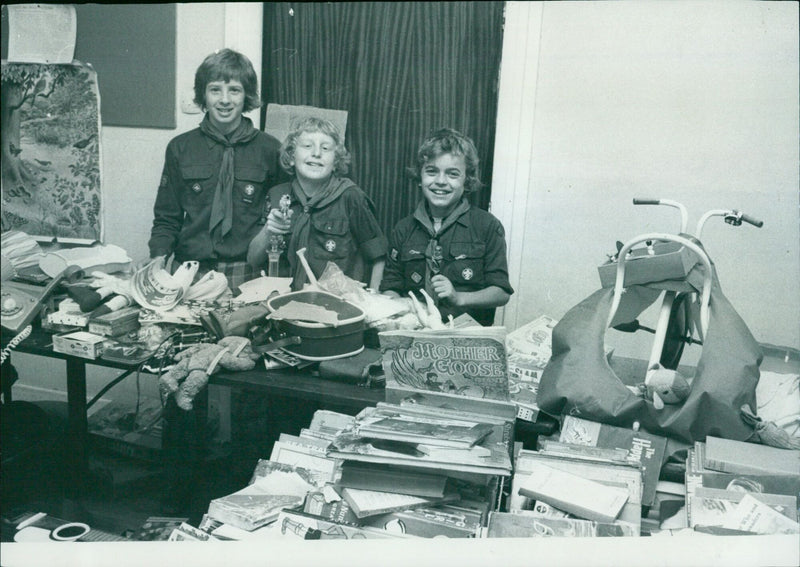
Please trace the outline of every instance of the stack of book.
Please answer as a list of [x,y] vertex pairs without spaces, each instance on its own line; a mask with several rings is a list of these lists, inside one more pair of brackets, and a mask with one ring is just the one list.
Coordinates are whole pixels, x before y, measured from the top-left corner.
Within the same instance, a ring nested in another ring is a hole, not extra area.
[[369,407],[360,412],[352,426],[341,431],[334,439],[328,452],[329,456],[347,461],[379,463],[423,469],[444,470],[464,473],[510,476],[512,468],[510,449],[513,426],[512,421],[487,415],[468,414],[461,411],[414,404],[399,404],[380,403],[375,407]]
[[423,537],[475,537],[488,518],[488,513],[496,508],[501,490],[501,479],[510,476],[512,467],[510,454],[512,422],[498,417],[483,415],[468,415],[461,411],[410,404],[379,403],[376,407],[367,408],[357,415],[354,423],[340,431],[332,440],[327,456],[341,461],[341,474],[333,486],[342,500],[328,507],[321,504],[323,499],[319,494],[311,498],[320,514],[329,519],[338,518],[357,525],[377,527]]
[[485,533],[487,537],[535,537],[558,536],[590,537],[603,536],[638,536],[641,532],[643,478],[640,466],[627,460],[623,451],[575,445],[565,449],[569,444],[557,443],[553,449],[544,447],[538,451],[521,450],[517,456],[507,506],[508,512],[491,512]]
[[274,445],[270,459],[259,461],[250,484],[241,490],[211,502],[199,528],[217,539],[248,540],[258,538],[285,537],[307,539],[333,539],[411,537],[476,537],[497,505],[502,489],[498,474],[510,475],[511,465],[509,450],[511,423],[494,417],[474,418],[457,411],[418,407],[408,408],[381,403],[378,407],[367,408],[355,417],[319,409],[309,425],[297,435],[282,434]]
[[763,534],[786,533],[800,533],[798,521],[798,503],[800,499],[800,450],[783,449],[708,436],[705,442],[697,442],[688,451],[685,482],[687,519],[689,527],[697,531],[721,534],[754,533]]
[[592,421],[572,416],[564,416],[558,440],[563,444],[621,451],[625,461],[641,468],[643,482],[642,505],[647,508],[653,505],[661,469],[665,458],[667,441],[666,437],[653,434],[643,430],[636,430]]
[[257,465],[250,483],[242,489],[231,494],[212,500],[209,505],[207,513],[208,518],[244,532],[252,532],[275,521],[281,510],[301,505],[308,493],[314,490],[316,482],[313,476],[303,468],[261,459]]

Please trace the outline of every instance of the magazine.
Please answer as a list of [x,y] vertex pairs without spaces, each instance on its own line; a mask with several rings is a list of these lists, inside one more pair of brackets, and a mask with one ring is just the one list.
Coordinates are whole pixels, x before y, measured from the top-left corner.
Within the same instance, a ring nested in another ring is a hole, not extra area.
[[501,327],[470,328],[457,329],[408,331],[404,330],[382,332],[379,335],[387,386],[442,393],[450,395],[508,401],[509,393],[505,347],[505,329]]

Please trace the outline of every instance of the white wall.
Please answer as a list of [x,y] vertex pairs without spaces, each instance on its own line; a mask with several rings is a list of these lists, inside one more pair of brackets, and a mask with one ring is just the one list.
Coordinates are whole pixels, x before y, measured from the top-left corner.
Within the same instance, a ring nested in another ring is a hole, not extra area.
[[[153,215],[153,206],[163,166],[166,145],[175,135],[197,127],[203,114],[187,114],[182,111],[182,103],[191,100],[195,71],[206,56],[215,50],[227,47],[239,50],[251,59],[260,79],[261,72],[262,8],[261,3],[178,3],[177,7],[176,86],[177,129],[102,127],[102,163],[104,202],[105,243],[120,245],[135,259],[148,257],[147,247]],[[258,127],[259,121],[258,110],[247,114]]]
[[507,7],[491,207],[508,231],[512,283],[517,291],[501,316],[510,330],[544,313],[559,319],[567,310],[600,287],[596,268],[614,248],[614,243],[650,231],[676,231],[679,218],[675,209],[632,206],[634,196],[670,198],[689,207],[691,231],[700,215],[711,208],[737,208],[765,221],[764,228],[730,227],[717,218],[710,221],[702,238],[718,269],[722,289],[760,342],[800,347],[800,235],[798,217],[798,4],[781,2],[509,2]]

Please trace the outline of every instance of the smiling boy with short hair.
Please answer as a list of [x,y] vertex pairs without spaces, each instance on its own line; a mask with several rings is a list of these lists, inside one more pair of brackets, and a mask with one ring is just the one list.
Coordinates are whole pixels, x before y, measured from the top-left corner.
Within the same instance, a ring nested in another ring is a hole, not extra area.
[[413,213],[397,223],[389,239],[389,253],[380,290],[389,296],[405,296],[410,290],[418,295],[421,288],[438,302],[443,318],[467,313],[483,325],[492,325],[496,307],[505,305],[513,291],[508,279],[505,236],[502,224],[490,213],[471,206],[465,194],[480,188],[477,151],[471,138],[446,127],[431,134],[418,149],[416,167],[409,170],[419,182],[423,197]]
[[[386,252],[386,239],[377,221],[372,201],[353,181],[346,177],[351,159],[336,125],[325,119],[310,117],[297,123],[281,148],[280,162],[285,171],[294,177],[293,181],[271,188],[269,192],[270,212],[265,226],[251,242],[248,251],[248,261],[255,269],[265,264],[272,236],[286,237],[286,248],[283,263],[289,263],[293,290],[301,290],[308,278],[296,255],[297,250],[306,248],[305,256],[314,275],[319,279],[329,262],[335,263],[345,275],[376,289],[381,282]],[[287,201],[288,210],[281,206],[282,200]]]

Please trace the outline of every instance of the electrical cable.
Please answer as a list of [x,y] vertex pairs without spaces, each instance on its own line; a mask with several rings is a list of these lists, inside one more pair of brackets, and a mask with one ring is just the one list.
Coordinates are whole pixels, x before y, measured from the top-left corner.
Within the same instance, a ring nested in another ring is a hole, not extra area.
[[4,363],[6,359],[10,356],[11,352],[16,346],[27,338],[31,334],[32,330],[32,325],[29,324],[24,328],[14,337],[9,341],[8,345],[4,348],[0,354],[0,364]]
[[[135,371],[137,372],[137,406],[136,410],[137,416],[139,409],[139,383],[138,378],[142,368],[147,361],[144,361],[134,368],[130,368],[112,380],[97,393],[87,404],[87,410],[92,406],[106,393],[112,388],[126,378]],[[155,354],[168,341],[174,337],[178,332],[171,334],[160,343],[153,352]]]

